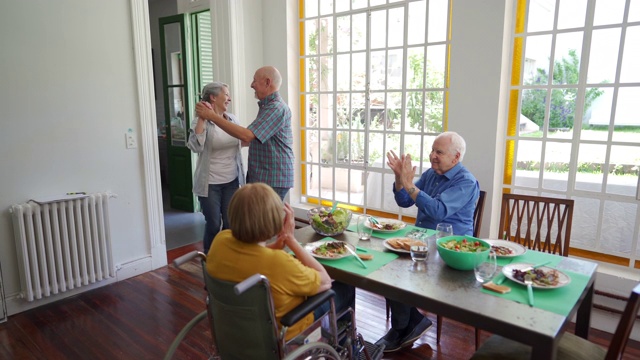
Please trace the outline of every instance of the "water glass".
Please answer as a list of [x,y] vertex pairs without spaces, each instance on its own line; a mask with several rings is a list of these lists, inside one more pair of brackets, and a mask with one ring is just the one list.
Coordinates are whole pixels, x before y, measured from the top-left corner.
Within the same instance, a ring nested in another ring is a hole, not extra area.
[[357,222],[357,230],[358,236],[360,240],[370,240],[373,230],[371,224],[371,220],[369,215],[368,215],[363,214],[358,217]]
[[488,255],[485,253],[475,253],[474,269],[474,273],[477,280],[481,283],[486,283],[492,280],[495,273],[497,269],[497,261],[496,254],[494,250],[490,250]]
[[[426,260],[428,256],[428,247],[427,243],[421,240],[412,240],[416,242],[410,247],[410,251],[411,257],[414,262],[417,262],[426,261]],[[418,242],[422,243],[420,244],[416,243]]]
[[453,228],[451,224],[445,223],[438,223],[436,229],[436,240],[437,240],[443,237],[452,236],[453,234]]

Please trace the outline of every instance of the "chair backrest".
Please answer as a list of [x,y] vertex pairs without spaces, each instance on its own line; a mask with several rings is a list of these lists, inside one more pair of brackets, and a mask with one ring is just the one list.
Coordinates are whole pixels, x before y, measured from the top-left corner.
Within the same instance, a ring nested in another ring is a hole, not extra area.
[[503,239],[516,242],[530,249],[556,254],[563,256],[568,256],[570,239],[574,200],[517,194],[503,193],[499,228],[503,233]]
[[606,355],[606,360],[617,360],[621,358],[629,338],[632,329],[640,308],[640,285],[639,283],[632,291],[614,334]]
[[278,339],[278,327],[275,319],[269,282],[264,276],[259,275],[260,279],[238,296],[235,290],[237,283],[219,280],[210,276],[206,269],[206,264],[203,264],[204,277],[208,293],[208,308],[210,316],[211,328],[218,355],[223,359],[281,359],[283,355],[283,350]]
[[481,229],[484,207],[486,192],[481,190],[479,193],[479,197],[477,201],[476,206],[473,217],[473,236],[477,238],[480,234],[480,229]]

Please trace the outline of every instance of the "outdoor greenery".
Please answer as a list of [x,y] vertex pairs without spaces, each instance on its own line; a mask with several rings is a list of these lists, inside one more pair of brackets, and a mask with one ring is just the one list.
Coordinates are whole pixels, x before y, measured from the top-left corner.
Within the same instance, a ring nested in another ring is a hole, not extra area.
[[[573,128],[575,117],[575,108],[577,93],[577,87],[563,88],[553,89],[551,93],[551,101],[549,119],[549,129]],[[542,128],[544,125],[547,90],[524,90],[522,96],[521,113]],[[568,58],[563,58],[554,62],[553,84],[578,84],[579,70],[580,63],[575,49],[569,50]],[[585,113],[591,106],[594,101],[605,92],[597,88],[591,88],[586,91],[585,98]],[[547,69],[537,68],[537,74],[529,85],[547,85],[549,80]]]

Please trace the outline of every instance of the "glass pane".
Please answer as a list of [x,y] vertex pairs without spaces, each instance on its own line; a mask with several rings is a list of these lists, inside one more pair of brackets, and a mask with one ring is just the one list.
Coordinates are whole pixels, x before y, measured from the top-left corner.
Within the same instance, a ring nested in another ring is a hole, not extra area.
[[553,25],[555,13],[555,0],[530,0],[529,6],[527,24],[527,31],[532,32],[549,30],[553,30]]
[[637,209],[638,205],[611,201],[605,201],[605,205],[602,223],[601,245],[601,249],[609,252],[625,254],[630,254],[631,244]]
[[366,90],[366,67],[362,64],[366,64],[366,54],[362,52],[352,54],[352,64],[351,85],[353,91],[362,91]]
[[418,160],[414,161],[417,168],[416,174],[420,174],[430,168],[431,168],[430,157],[430,153],[436,136],[432,135],[423,135],[422,138],[423,153],[423,157],[420,162],[418,167]]
[[388,51],[387,82],[387,89],[402,89],[403,59],[403,49],[397,49]]
[[588,83],[614,83],[617,66],[620,38],[620,28],[613,28],[609,29],[593,30],[589,61],[589,66],[587,80]]
[[351,0],[352,5],[352,9],[358,9],[363,8],[367,6],[367,0]]
[[406,115],[405,124],[405,131],[422,131],[423,107],[423,92],[408,92],[407,95]]
[[320,100],[319,105],[319,110],[320,128],[333,128],[334,124],[334,116],[333,95],[322,94],[318,96]]
[[370,6],[375,6],[382,5],[386,3],[386,0],[369,0],[370,2]]
[[571,242],[571,246],[581,248],[593,249],[596,245],[597,226],[599,222],[599,214],[600,200],[589,198],[571,197],[574,199],[574,209],[580,209],[580,211],[573,211]]
[[386,13],[385,9],[381,11],[373,11],[371,14],[371,48],[374,49],[380,48],[384,48],[386,44],[386,34],[387,28]]
[[384,153],[384,143],[385,138],[383,133],[369,133],[368,144],[368,166],[378,168],[382,168],[385,160]]
[[320,34],[319,38],[320,47],[318,51],[321,54],[333,53],[333,18],[321,18],[320,21]]
[[640,21],[640,0],[631,0],[630,2],[630,6],[628,18],[628,22],[633,22]]
[[602,188],[603,174],[603,166],[607,149],[606,145],[584,144],[579,144],[578,165],[576,171],[576,178],[575,189],[580,190],[596,192],[600,192]]
[[[366,47],[367,27],[366,26],[366,14],[361,14],[353,15],[352,20],[352,33],[351,31],[352,39],[352,51],[364,50]],[[354,6],[355,9],[355,3]]]
[[307,156],[306,161],[312,163],[317,163],[320,161],[320,157],[318,156],[319,152],[319,143],[318,138],[319,132],[316,130],[305,130],[305,135],[307,143]]
[[305,1],[304,7],[305,17],[313,17],[318,15],[318,0],[305,0]]
[[311,95],[306,95],[305,97],[307,104],[306,108],[308,109],[306,120],[306,127],[319,127],[318,120],[318,95],[313,94]]
[[364,171],[360,170],[351,169],[349,172],[349,202],[356,205],[363,205],[364,203],[363,193],[364,189]]
[[560,0],[560,3],[558,19],[558,29],[564,29],[578,27],[583,27],[585,23],[585,16],[586,12],[587,0]]
[[427,46],[427,65],[426,88],[443,88],[445,83],[446,55],[446,45]]
[[389,32],[388,47],[402,46],[404,42],[404,8],[389,9]]
[[351,17],[347,16],[337,17],[337,35],[336,39],[337,43],[337,52],[345,52],[350,50],[351,40],[351,26],[350,21]]
[[320,59],[320,91],[332,91],[333,89],[333,56],[321,56]]
[[623,53],[620,80],[621,83],[640,82],[640,63],[640,26],[633,26],[627,28]]
[[306,172],[306,181],[307,179],[306,188],[306,194],[310,196],[318,196],[319,192],[318,190],[320,186],[319,178],[318,174],[319,168],[317,165],[302,165]]
[[[386,138],[384,150],[383,155],[392,150],[397,154],[399,155],[404,153],[401,148],[400,145],[400,135],[396,133],[397,134],[388,134]],[[384,168],[388,168],[387,164],[386,163],[386,157],[380,160],[384,162]]]
[[352,164],[363,165],[364,163],[364,158],[365,152],[364,154],[365,144],[366,140],[364,132],[359,131],[357,132],[351,132],[351,158]]
[[342,94],[336,94],[336,116],[337,126],[340,128],[350,128],[351,117],[350,114],[350,94],[340,93]]
[[531,36],[526,38],[525,60],[523,78],[524,84],[528,85],[535,84],[546,85],[548,82],[548,77],[550,65],[549,61],[551,50],[551,35],[542,35],[540,36]]
[[336,134],[336,145],[337,163],[348,163],[349,159],[350,150],[350,146],[349,131],[338,131]]
[[547,100],[546,101],[547,91],[545,90],[523,90],[521,100],[521,114],[519,122],[519,135],[529,137],[540,137],[542,128],[544,123],[546,106]]
[[309,20],[305,22],[305,31],[306,39],[305,43],[307,47],[304,52],[308,55],[314,55],[318,53],[318,20]]
[[449,4],[447,0],[429,0],[429,7],[428,32],[427,41],[430,43],[443,41],[447,41],[447,19],[449,18],[448,9]]
[[[640,119],[638,115],[640,112],[640,87],[621,87],[618,91],[617,103],[615,113],[614,124],[616,127],[623,126],[634,126],[636,127],[640,125]],[[636,132],[632,132],[614,131],[613,141],[626,141],[635,140],[635,142],[640,142],[639,135],[640,133]]]
[[336,61],[337,59],[337,91],[348,91],[351,87],[350,81],[351,79],[351,54],[346,54],[344,55],[338,55]]
[[556,38],[556,45],[554,59],[554,63],[553,84],[577,84],[579,79],[580,61],[582,42],[582,32],[575,32],[571,33],[558,34]]
[[386,125],[387,116],[386,109],[385,93],[371,93],[370,112],[371,120],[370,124],[370,128],[376,130],[384,130]]
[[426,10],[426,0],[422,0],[417,2],[409,3],[408,12],[408,35],[407,44],[409,45],[420,44],[424,43],[425,39]]
[[335,145],[333,141],[333,131],[320,131],[320,145],[321,153],[320,158],[322,164],[326,164],[333,165],[334,153]]
[[[411,155],[412,162],[414,166],[419,165],[420,161],[422,157],[422,135],[404,135],[404,149],[403,153]],[[428,158],[428,152],[424,156]]]
[[551,102],[549,120],[549,126],[548,124],[549,131],[566,131],[573,128],[573,126],[575,115],[575,101],[577,92],[577,88],[566,88],[564,89],[553,89],[551,95]]
[[326,15],[332,13],[333,13],[333,0],[321,0],[320,3],[320,15]]
[[337,13],[350,10],[349,9],[349,1],[337,1],[335,4],[335,9],[336,13]]
[[434,132],[438,133],[443,131],[444,92],[442,91],[426,91],[425,94],[425,111],[424,115],[425,123],[425,127],[427,132]]
[[318,66],[317,68],[318,58],[316,57],[313,57],[305,59],[306,67],[307,77],[306,92],[314,92],[318,91]]
[[386,53],[383,49],[382,51],[371,51],[371,57],[370,86],[371,90],[381,90],[385,89],[386,77]]
[[171,130],[171,146],[186,146],[186,135],[188,127],[186,123],[184,112],[184,91],[182,87],[178,88],[169,88],[169,104],[170,108],[169,111]]
[[409,48],[407,51],[407,85],[406,85],[408,89],[419,89],[423,88],[424,66],[424,50],[423,46],[418,48]]
[[[607,193],[622,195],[626,196],[635,197],[638,183],[638,166],[640,163],[640,146],[621,146],[615,145],[611,147],[609,174],[607,181]],[[635,135],[637,141],[640,137]],[[638,141],[634,142],[638,145]]]
[[401,130],[400,125],[402,114],[402,92],[391,92],[387,94],[387,109],[386,107],[388,125],[387,123],[388,129],[397,131]]
[[607,131],[611,118],[612,101],[614,88],[587,88],[585,92],[585,109],[583,123],[583,128],[581,132],[581,139],[586,140],[594,140],[607,141]]
[[537,188],[539,175],[541,156],[541,141],[529,141],[521,140],[518,141],[517,150],[515,180],[515,185],[528,187]]
[[551,190],[567,191],[567,187],[571,149],[571,144],[569,143],[547,142],[545,152],[545,165],[543,175],[543,188]]
[[596,6],[594,20],[594,26],[602,25],[613,24],[618,24],[622,22],[624,13],[625,4],[626,0],[596,0]]

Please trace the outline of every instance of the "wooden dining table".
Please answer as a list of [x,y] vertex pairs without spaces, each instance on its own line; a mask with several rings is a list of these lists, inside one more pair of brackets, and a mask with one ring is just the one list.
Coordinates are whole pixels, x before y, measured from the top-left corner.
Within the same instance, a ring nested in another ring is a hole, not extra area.
[[[579,285],[577,301],[569,306],[568,315],[560,314],[488,293],[475,278],[473,271],[464,271],[456,270],[446,265],[437,252],[434,238],[427,241],[429,249],[428,257],[424,264],[415,264],[411,259],[409,254],[403,254],[365,275],[354,271],[334,266],[330,262],[324,261],[324,266],[332,278],[351,285],[428,311],[532,346],[532,359],[556,359],[556,351],[560,338],[574,316],[576,321],[575,334],[586,339],[588,336],[597,264],[579,259],[558,256],[544,253],[532,254],[555,260],[554,269],[579,274],[584,281]],[[374,253],[378,251],[385,253],[391,251],[383,245],[384,240],[376,237],[376,232],[370,240],[360,241],[356,233],[349,231],[332,238],[350,243],[361,251]],[[294,231],[297,240],[302,243],[314,242],[327,238],[316,233],[310,225]],[[503,285],[515,287],[520,285],[507,280]],[[566,299],[558,298],[557,302],[566,302]],[[384,321],[384,314],[380,314],[380,321]]]

